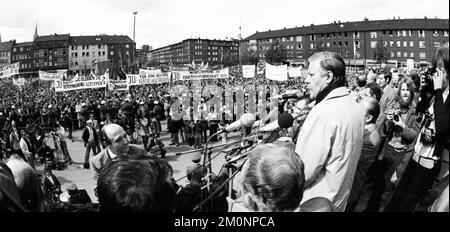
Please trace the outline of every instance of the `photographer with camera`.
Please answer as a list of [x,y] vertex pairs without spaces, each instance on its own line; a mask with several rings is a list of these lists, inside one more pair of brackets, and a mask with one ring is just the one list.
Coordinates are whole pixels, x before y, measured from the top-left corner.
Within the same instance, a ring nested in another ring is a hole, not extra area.
[[383,171],[377,174],[384,176],[384,179],[380,176],[380,180],[383,179],[385,183],[379,183],[380,185],[376,187],[372,194],[366,211],[378,211],[383,200],[383,206],[387,202],[395,184],[403,172],[405,164],[411,157],[414,147],[413,141],[415,140],[419,132],[419,125],[416,121],[415,111],[415,107],[412,103],[414,98],[414,82],[409,78],[403,78],[399,83],[399,88],[397,92],[397,97],[396,104],[393,109],[388,110],[386,114],[386,118],[384,122],[384,132],[387,136],[382,153],[386,167]]
[[[433,60],[433,66],[435,70],[434,74],[428,76],[432,78],[434,90],[426,111],[418,120],[421,125],[420,133],[414,144],[414,154],[407,166],[389,205],[386,207],[386,211],[411,211],[423,196],[424,197],[431,188],[435,179],[441,179],[444,175],[448,175],[449,125],[449,104],[448,100],[449,86],[449,47],[443,47],[438,49]],[[441,166],[446,167],[441,171]],[[420,101],[429,100],[426,98]]]

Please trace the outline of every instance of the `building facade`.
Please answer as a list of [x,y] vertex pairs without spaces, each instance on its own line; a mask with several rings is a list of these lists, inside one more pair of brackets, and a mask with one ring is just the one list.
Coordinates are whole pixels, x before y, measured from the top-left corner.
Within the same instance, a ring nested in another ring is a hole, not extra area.
[[290,63],[304,63],[310,55],[318,51],[332,51],[341,55],[348,65],[363,66],[369,66],[377,63],[374,54],[379,52],[381,46],[385,47],[387,53],[388,59],[387,63],[394,64],[398,66],[406,66],[407,59],[413,59],[415,66],[427,65],[430,63],[435,51],[437,47],[444,46],[449,44],[449,19],[425,19],[396,19],[371,21],[367,19],[363,21],[353,22],[334,22],[330,24],[320,25],[313,25],[272,31],[258,32],[246,38],[240,42],[240,52],[252,50],[257,52],[260,59],[264,60],[265,54],[272,43],[278,40],[287,51],[287,58]]
[[25,42],[21,43],[15,43],[12,49],[11,58],[11,63],[21,62],[20,63],[19,68],[19,72],[22,77],[31,77],[36,76],[38,72],[34,68],[34,43],[32,42]]
[[69,42],[69,74],[88,75],[95,72],[95,62],[99,61],[103,61],[108,59],[108,46],[106,36],[71,36]]
[[53,35],[37,36],[34,41],[34,67],[36,70],[49,71],[53,71],[67,69],[69,68],[69,61],[68,56],[69,42],[70,34],[63,34],[59,35],[54,33]]
[[125,73],[137,73],[137,65],[134,63],[135,59],[135,44],[131,38],[127,36],[121,35],[114,35],[112,36],[107,36],[105,37],[108,47],[108,58],[111,62],[111,68],[110,72],[114,77],[123,75]]
[[11,64],[11,54],[12,48],[15,43],[15,42],[13,39],[12,41],[0,42],[0,68],[8,65]]
[[181,65],[190,64],[193,62],[198,63],[202,62],[207,63],[221,63],[225,56],[239,56],[239,42],[235,40],[220,40],[198,39],[186,39],[179,43],[173,44],[167,46],[152,50],[149,56],[151,64],[168,64]]

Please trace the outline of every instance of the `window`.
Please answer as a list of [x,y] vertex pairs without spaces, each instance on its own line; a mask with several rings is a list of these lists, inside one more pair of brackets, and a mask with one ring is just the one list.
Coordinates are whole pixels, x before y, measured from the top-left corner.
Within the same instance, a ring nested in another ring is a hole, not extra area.
[[101,56],[101,52],[99,50],[98,52],[98,56]]
[[389,36],[393,36],[393,30],[390,30],[389,32]]
[[395,57],[395,53],[394,52],[390,52],[390,57],[393,58]]
[[419,48],[425,48],[426,46],[425,41],[419,41]]
[[419,38],[424,38],[425,36],[425,31],[423,30],[419,30]]
[[349,44],[348,41],[345,41],[344,44],[345,47],[348,47]]
[[377,38],[377,32],[370,32],[370,38]]
[[414,41],[410,41],[410,47],[414,47]]
[[342,42],[340,40],[338,44],[339,44],[339,47],[342,47]]
[[128,48],[129,48],[129,44],[126,44],[125,47]]
[[89,52],[86,52],[86,57],[89,57]]
[[98,45],[98,49],[101,49],[101,45]]
[[434,47],[440,47],[440,42],[434,42]]
[[393,47],[394,45],[394,41],[389,41],[390,47]]
[[383,47],[387,47],[388,43],[387,41],[383,41]]
[[314,44],[311,43],[310,45],[310,49],[314,49]]
[[433,36],[435,36],[435,37],[439,35],[439,34],[438,30],[434,30],[433,32]]
[[328,48],[331,46],[330,42],[327,42],[326,45]]
[[282,42],[285,42],[286,41],[285,37],[282,37]]
[[399,29],[397,32],[397,36],[401,37],[399,36],[401,36],[401,31]]
[[361,57],[360,52],[361,51],[356,51],[355,56],[355,58],[360,58]]
[[344,37],[348,37],[348,33],[346,32],[344,32]]
[[397,53],[397,57],[400,58],[401,56],[401,52],[398,51]]
[[410,58],[414,58],[414,52],[410,52]]
[[396,43],[397,47],[401,47],[401,41],[396,41]]
[[110,55],[114,55],[114,52],[112,51],[110,51]]
[[426,59],[426,53],[424,52],[420,52],[419,54],[419,58],[422,59]]
[[404,52],[403,57],[406,57],[404,58],[408,57],[408,53],[406,52]]
[[345,51],[345,57],[347,58],[349,55],[349,51]]
[[402,34],[405,38],[407,36],[407,32],[408,31],[404,30],[403,29]]
[[85,55],[85,52],[82,52],[82,57],[86,56]]
[[371,48],[376,48],[377,46],[377,41],[371,41],[370,44]]
[[303,58],[303,54],[301,53],[297,53],[297,58]]
[[408,35],[411,36],[412,36],[412,30],[407,31],[409,32]]
[[311,41],[315,41],[315,35],[310,35],[310,39]]
[[298,44],[297,47],[298,49],[302,49],[302,44]]
[[71,46],[71,49],[74,50],[75,50],[75,46]]
[[357,47],[359,50],[360,46],[360,42],[358,41],[354,41],[354,45],[356,49]]
[[330,39],[330,34],[328,32],[327,37],[327,39]]
[[446,37],[448,37],[448,31],[446,30],[443,31],[443,36]]
[[403,47],[407,47],[407,41],[403,41]]

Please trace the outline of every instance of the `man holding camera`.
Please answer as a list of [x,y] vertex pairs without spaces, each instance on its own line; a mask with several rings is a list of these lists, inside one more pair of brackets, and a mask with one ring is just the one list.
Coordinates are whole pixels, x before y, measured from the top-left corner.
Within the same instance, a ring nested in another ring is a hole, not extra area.
[[[432,75],[434,90],[426,110],[419,119],[421,126],[420,133],[414,144],[414,154],[406,168],[395,193],[385,211],[411,211],[415,206],[426,194],[431,188],[436,178],[443,179],[445,175],[448,179],[449,123],[449,104],[448,100],[449,86],[449,47],[438,48],[432,65],[435,69]],[[421,101],[427,101],[427,99],[421,99]],[[446,168],[441,170],[441,166]]]
[[378,172],[380,182],[373,191],[367,207],[366,211],[378,211],[382,197],[384,196],[384,202],[386,202],[392,192],[394,186],[397,182],[403,172],[405,165],[411,157],[414,149],[414,142],[419,132],[419,125],[416,121],[415,111],[415,107],[412,103],[414,98],[414,82],[409,78],[403,78],[399,83],[399,88],[396,95],[396,102],[393,109],[387,110],[384,125],[384,132],[387,136],[387,140],[382,150],[382,154],[386,167]]

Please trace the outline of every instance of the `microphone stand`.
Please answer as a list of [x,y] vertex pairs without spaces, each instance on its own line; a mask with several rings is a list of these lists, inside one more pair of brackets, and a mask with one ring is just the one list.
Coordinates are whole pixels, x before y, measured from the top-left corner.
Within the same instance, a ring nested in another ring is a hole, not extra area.
[[[206,163],[206,160],[208,160],[207,169],[207,185],[208,193],[210,190],[210,186],[212,181],[211,178],[212,174],[211,155],[209,151],[208,153],[208,145],[211,139],[215,136],[223,132],[224,131],[219,131],[209,137],[205,145],[205,147],[203,151],[203,157],[204,157],[203,161],[203,165],[207,164]],[[201,199],[203,199],[203,191],[201,191]],[[213,202],[211,202],[211,208],[213,208]]]
[[[235,176],[240,172],[244,164],[246,163],[247,159],[244,162],[237,167],[228,162],[223,165],[226,166],[227,166],[230,176],[212,193],[205,199],[200,202],[193,210],[193,212],[195,212],[203,205],[209,200],[220,192],[223,187],[227,184],[229,184],[228,195],[230,200],[233,192],[232,184],[234,183],[232,181]],[[236,170],[233,174],[233,169],[237,169]],[[212,200],[211,203],[213,202]]]

